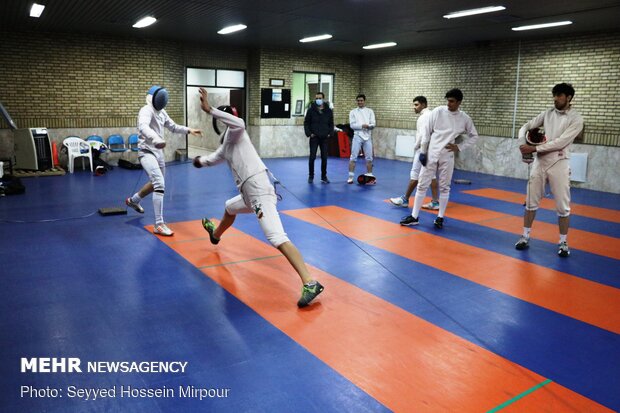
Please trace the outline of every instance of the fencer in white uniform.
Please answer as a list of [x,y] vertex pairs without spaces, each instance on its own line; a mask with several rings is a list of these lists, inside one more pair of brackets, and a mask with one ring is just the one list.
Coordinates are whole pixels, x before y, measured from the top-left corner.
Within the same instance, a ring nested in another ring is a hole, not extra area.
[[164,138],[164,127],[173,133],[198,135],[202,134],[200,130],[178,125],[172,120],[164,109],[168,101],[168,92],[165,88],[158,86],[152,86],[146,94],[146,105],[139,110],[138,121],[139,138],[138,145],[139,150],[138,157],[144,170],[149,177],[149,181],[137,192],[132,196],[126,199],[126,205],[143,214],[145,209],[139,204],[141,200],[149,194],[153,192],[153,204],[155,219],[154,234],[166,236],[171,236],[175,233],[165,224],[163,216],[163,205],[165,186],[165,158],[163,149],[166,145]]
[[[522,250],[528,248],[531,228],[541,199],[544,195],[545,181],[549,182],[550,189],[555,201],[560,237],[557,254],[564,258],[570,255],[567,240],[569,226],[570,206],[570,169],[569,160],[570,154],[569,147],[575,139],[583,130],[583,117],[570,105],[575,93],[573,86],[564,82],[554,86],[552,93],[554,100],[554,107],[543,112],[522,126],[519,131],[520,151],[523,155],[537,153],[528,182],[524,220],[523,236],[515,244],[515,249]],[[526,136],[532,129],[544,127],[546,142],[536,146],[526,144]]]
[[228,127],[222,135],[221,143],[215,152],[209,155],[196,157],[193,162],[195,167],[212,166],[227,161],[240,194],[226,201],[224,215],[218,226],[205,217],[202,221],[203,227],[209,233],[212,244],[218,244],[222,235],[234,222],[237,214],[254,213],[268,241],[284,255],[299,275],[302,282],[302,295],[297,304],[300,308],[306,306],[325,289],[319,282],[313,279],[306,266],[301,254],[285,233],[276,205],[277,197],[267,169],[253,145],[245,129],[245,122],[240,118],[232,114],[233,110],[230,106],[215,108],[211,107],[207,100],[208,92],[201,87],[201,108],[212,115],[215,122],[220,121]]
[[[416,125],[416,135],[414,143],[414,149],[412,167],[410,171],[410,179],[404,195],[392,198],[390,198],[390,202],[394,205],[406,208],[409,206],[409,198],[417,186],[422,166],[418,155],[421,148],[422,133],[421,131],[425,128],[430,116],[431,109],[427,107],[427,99],[423,96],[416,96],[413,100],[413,104],[414,112],[419,115]],[[433,195],[431,202],[422,206],[422,208],[431,209],[439,209],[436,179],[432,179],[431,188]]]
[[[373,172],[373,154],[372,131],[376,125],[375,115],[373,110],[365,106],[366,96],[360,93],[356,98],[358,107],[350,111],[349,118],[350,126],[354,133],[351,150],[347,183],[352,185],[353,181],[354,173],[357,158],[363,148],[366,161],[367,176],[374,177]],[[377,180],[373,179],[368,184],[375,184]]]
[[[459,109],[463,96],[460,89],[451,89],[446,93],[447,105],[438,107],[433,110],[425,127],[422,131],[422,138],[419,158],[423,166],[417,188],[414,204],[411,215],[404,217],[399,224],[408,226],[419,224],[418,216],[425,196],[433,177],[438,176],[439,196],[439,208],[438,215],[434,222],[435,227],[440,229],[443,227],[445,211],[448,203],[454,166],[454,154],[463,150],[475,144],[478,138],[478,134],[471,118],[464,112]],[[461,135],[466,136],[461,144],[455,144],[456,138]]]

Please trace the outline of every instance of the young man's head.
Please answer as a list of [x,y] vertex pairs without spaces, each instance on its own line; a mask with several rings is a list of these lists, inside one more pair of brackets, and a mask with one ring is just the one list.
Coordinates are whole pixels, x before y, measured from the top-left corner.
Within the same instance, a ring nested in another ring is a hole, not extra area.
[[421,111],[427,107],[427,99],[423,96],[416,96],[413,100],[413,104],[414,112],[417,114],[421,113]]
[[366,96],[363,94],[358,94],[356,98],[356,101],[359,108],[363,108],[365,106]]
[[[213,128],[216,134],[221,136],[220,144],[223,142],[223,133],[219,131],[226,131],[227,127],[220,121],[213,117],[212,122]],[[236,107],[227,105],[221,105],[217,109],[230,114],[234,116],[239,117],[238,111],[237,111]],[[221,129],[220,126],[225,126]]]
[[324,102],[324,93],[322,92],[317,92],[315,95],[315,104],[319,106],[322,106]]
[[446,93],[445,98],[447,102],[448,109],[453,112],[458,110],[463,99],[463,92],[459,89],[455,88],[450,90]]
[[554,105],[557,110],[564,110],[569,107],[573,97],[574,97],[575,91],[572,85],[567,83],[561,83],[555,85],[552,90],[554,101]]

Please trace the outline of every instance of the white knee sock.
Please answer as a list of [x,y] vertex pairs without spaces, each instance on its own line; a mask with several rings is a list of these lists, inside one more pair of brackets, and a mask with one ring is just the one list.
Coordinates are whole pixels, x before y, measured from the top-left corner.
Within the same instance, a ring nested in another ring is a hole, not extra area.
[[141,202],[142,198],[140,197],[138,193],[136,193],[131,197],[131,201],[136,204]]
[[163,206],[164,194],[160,192],[154,192],[153,195],[153,203],[155,218],[155,225],[159,224],[164,223],[163,214]]
[[417,190],[415,196],[414,200],[414,204],[411,215],[415,218],[419,218],[419,213],[423,203],[426,193],[426,191],[421,191]]
[[438,217],[444,217],[445,212],[447,207],[449,198],[449,194],[440,194],[439,199],[439,206]]

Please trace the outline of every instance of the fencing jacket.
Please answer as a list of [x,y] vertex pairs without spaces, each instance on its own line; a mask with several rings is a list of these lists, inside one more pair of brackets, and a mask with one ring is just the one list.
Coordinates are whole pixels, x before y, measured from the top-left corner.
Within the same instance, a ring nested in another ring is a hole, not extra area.
[[583,121],[582,117],[576,110],[569,107],[568,109],[561,111],[555,108],[551,108],[541,113],[521,127],[519,134],[520,144],[525,144],[525,137],[529,130],[538,127],[544,126],[544,132],[547,138],[546,143],[536,146],[537,159],[543,168],[547,169],[561,159],[566,159],[570,157],[568,147],[581,132],[583,129]]
[[209,155],[200,157],[201,163],[206,166],[212,166],[220,163],[226,160],[231,170],[239,191],[247,179],[267,169],[253,145],[245,129],[245,122],[240,118],[212,107],[210,114],[215,118],[220,120],[228,127],[224,134],[222,144],[218,147],[216,151]]
[[422,140],[421,144],[422,148],[428,147],[428,157],[429,161],[436,161],[439,157],[442,151],[447,151],[446,146],[451,143],[455,143],[455,139],[460,135],[466,134],[467,138],[462,143],[458,144],[459,152],[470,146],[474,145],[478,138],[478,134],[472,120],[465,112],[458,110],[453,112],[449,110],[447,106],[440,106],[431,111],[428,121],[422,131]]
[[157,149],[154,145],[164,142],[163,135],[164,131],[164,127],[174,133],[185,134],[189,134],[189,127],[177,125],[169,116],[165,110],[157,111],[152,104],[152,95],[147,95],[146,99],[147,103],[139,112],[138,119],[138,124],[139,136],[138,149],[157,154],[163,154],[163,149]]
[[[422,132],[427,126],[428,122],[430,118],[431,111],[429,108],[425,108],[421,111],[416,124],[416,140],[415,144],[414,151],[418,151],[421,147],[422,137],[423,133]],[[421,152],[427,153],[427,148]]]
[[[354,136],[356,135],[365,141],[371,138],[371,130],[376,126],[375,115],[373,110],[369,108],[365,107],[361,108],[358,107],[350,111],[349,118],[350,123],[350,127],[354,130]],[[368,125],[368,129],[363,129],[361,125],[366,124]]]

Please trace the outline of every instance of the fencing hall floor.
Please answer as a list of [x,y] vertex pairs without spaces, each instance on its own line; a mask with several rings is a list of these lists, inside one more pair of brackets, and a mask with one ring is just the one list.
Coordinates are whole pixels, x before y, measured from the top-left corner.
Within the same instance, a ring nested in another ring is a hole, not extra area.
[[[375,162],[376,186],[346,185],[348,159],[329,158],[330,184],[307,184],[307,158],[264,160],[281,183],[279,210],[286,231],[325,290],[310,308],[296,309],[301,287],[298,277],[281,254],[267,243],[254,215],[241,215],[216,247],[199,224],[202,216],[220,220],[226,200],[238,194],[226,165],[195,170],[190,163],[171,163],[167,166],[164,217],[176,236],[164,239],[152,234],[153,210],[150,196],[143,203],[146,213],[102,217],[97,208],[125,205],[123,200],[146,181],[144,172],[116,169],[99,178],[77,168],[73,175],[22,179],[27,193],[0,198],[0,332],[0,411],[47,412],[101,411],[160,412],[196,411],[217,412],[612,412],[620,409],[620,195],[573,188],[569,259],[557,257],[557,220],[552,199],[546,198],[537,214],[528,251],[513,249],[521,231],[526,181],[455,170],[455,179],[470,179],[471,185],[454,184],[443,230],[433,228],[434,212],[422,210],[418,227],[401,227],[397,222],[411,210],[390,205],[387,199],[403,193],[408,181],[410,163],[379,159]],[[62,358],[79,359],[81,371],[61,372]],[[46,360],[56,358],[56,371]]]

